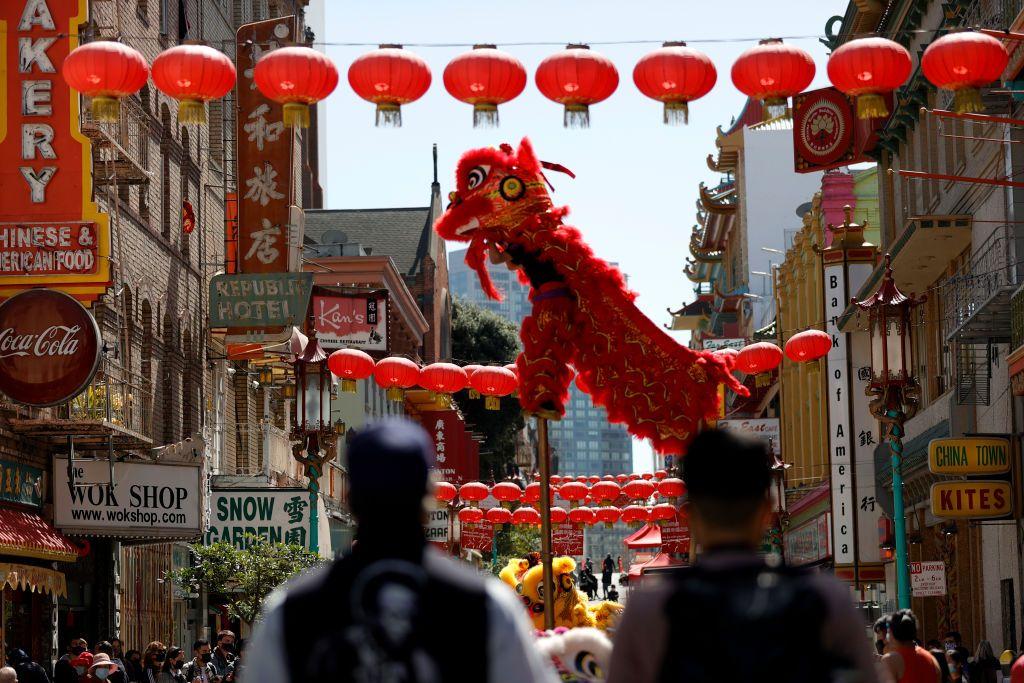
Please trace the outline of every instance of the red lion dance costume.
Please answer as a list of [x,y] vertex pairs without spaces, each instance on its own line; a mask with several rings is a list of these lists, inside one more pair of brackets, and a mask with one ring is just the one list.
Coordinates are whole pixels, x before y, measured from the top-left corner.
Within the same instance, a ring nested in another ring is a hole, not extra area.
[[[521,403],[525,411],[553,419],[562,418],[574,366],[595,403],[607,409],[610,421],[625,423],[634,436],[649,439],[658,453],[682,453],[705,419],[717,417],[719,384],[746,396],[746,390],[731,373],[732,359],[680,346],[634,306],[635,293],[629,291],[619,270],[593,254],[577,229],[562,223],[569,209],[553,207],[543,172],[527,138],[515,152],[509,145],[465,152],[457,167],[456,190],[450,196],[451,204],[433,227],[444,239],[470,242],[465,262],[476,271],[487,296],[501,299],[487,271],[486,258],[519,270],[520,278],[531,286],[532,314],[525,319],[520,332],[524,348],[517,360]],[[549,169],[566,171],[555,164],[542,164]]]

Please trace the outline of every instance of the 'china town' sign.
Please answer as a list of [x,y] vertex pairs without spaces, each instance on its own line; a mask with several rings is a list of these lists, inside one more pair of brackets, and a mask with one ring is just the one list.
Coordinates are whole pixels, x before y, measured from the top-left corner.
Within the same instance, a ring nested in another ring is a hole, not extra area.
[[100,213],[92,198],[91,143],[81,132],[81,98],[67,86],[60,74],[65,58],[78,44],[79,27],[88,20],[87,0],[5,0],[0,3],[0,70],[5,76],[0,88],[0,157],[11,162],[0,166],[0,182],[4,199],[0,206],[0,299],[30,287],[44,285],[59,289],[88,304],[100,297],[110,282],[110,232],[106,214]]
[[17,294],[0,304],[0,392],[19,403],[35,406],[47,406],[62,403],[79,394],[91,381],[96,371],[100,355],[100,333],[94,318],[79,302],[67,294],[52,289],[34,289]]

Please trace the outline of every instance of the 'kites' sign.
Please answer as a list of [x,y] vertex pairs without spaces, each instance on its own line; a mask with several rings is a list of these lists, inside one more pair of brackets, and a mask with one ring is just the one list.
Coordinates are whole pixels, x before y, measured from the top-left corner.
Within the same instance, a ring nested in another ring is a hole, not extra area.
[[97,299],[110,283],[110,234],[107,214],[100,213],[93,199],[91,171],[92,153],[90,139],[81,133],[81,100],[59,75],[65,59],[79,43],[78,35],[88,19],[88,0],[6,0],[0,3],[0,67],[4,80],[0,101],[0,157],[9,162],[0,167],[0,185],[4,190],[0,211],[0,299],[41,284],[63,291],[88,304]]

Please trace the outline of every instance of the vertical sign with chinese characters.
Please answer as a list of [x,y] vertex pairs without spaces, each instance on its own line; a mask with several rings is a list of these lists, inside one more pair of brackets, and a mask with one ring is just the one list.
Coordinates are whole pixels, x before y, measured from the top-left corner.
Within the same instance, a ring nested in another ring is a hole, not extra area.
[[[878,444],[877,422],[871,413],[865,388],[870,378],[870,336],[865,330],[849,334],[850,341],[849,348],[852,370],[848,385],[852,403],[853,421],[852,443],[855,472],[855,499],[857,507],[858,561],[862,564],[878,564],[882,561],[877,529],[882,510],[875,497],[874,451]],[[857,293],[872,271],[872,263],[848,263],[849,292]]]
[[853,454],[851,435],[853,426],[850,422],[850,384],[847,377],[849,345],[847,335],[838,329],[838,321],[849,301],[844,263],[840,260],[836,263],[826,262],[824,266],[824,298],[826,329],[832,340],[832,348],[827,357],[827,393],[830,478],[833,518],[834,560],[837,565],[854,564],[856,556]]
[[254,65],[264,53],[297,40],[297,23],[294,15],[244,25],[237,31],[236,50],[238,112],[236,130],[238,145],[238,205],[237,209],[238,241],[237,246],[238,272],[247,273],[288,272],[290,246],[301,247],[302,235],[292,234],[289,206],[292,202],[294,133],[283,125],[282,106],[264,97],[256,87],[253,77]]
[[420,423],[430,434],[434,443],[435,453],[435,467],[439,472],[442,480],[457,486],[476,480],[479,476],[479,458],[473,456],[472,441],[458,412],[454,410],[424,412],[420,414]]
[[0,157],[7,161],[0,169],[0,186],[4,189],[0,212],[0,298],[5,298],[30,287],[45,286],[63,291],[88,304],[103,294],[110,282],[110,233],[107,215],[100,212],[92,197],[92,156],[90,139],[81,133],[80,98],[59,75],[65,58],[78,44],[79,27],[88,21],[87,0],[5,0],[0,3],[0,71],[4,78],[0,92]]

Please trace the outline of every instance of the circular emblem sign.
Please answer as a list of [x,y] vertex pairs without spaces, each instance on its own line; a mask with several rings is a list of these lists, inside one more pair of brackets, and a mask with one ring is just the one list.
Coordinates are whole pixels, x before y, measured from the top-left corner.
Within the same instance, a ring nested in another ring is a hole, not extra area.
[[76,396],[88,385],[97,370],[100,354],[100,333],[94,318],[77,300],[64,293],[47,289],[34,289],[17,294],[0,304],[0,392],[17,402],[33,406],[50,406],[64,402]]
[[849,151],[852,123],[852,118],[848,100],[840,92],[824,89],[811,94],[803,101],[794,116],[795,140],[798,151],[807,162],[819,165],[829,164],[839,159]]

